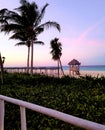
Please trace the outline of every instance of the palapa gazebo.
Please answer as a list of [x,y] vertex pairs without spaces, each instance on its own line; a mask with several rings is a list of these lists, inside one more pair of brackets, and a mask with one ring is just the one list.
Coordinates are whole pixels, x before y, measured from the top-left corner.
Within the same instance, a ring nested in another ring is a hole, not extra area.
[[72,75],[79,75],[80,74],[79,69],[80,69],[80,65],[81,63],[75,59],[74,59],[67,64],[70,66],[69,69],[69,74]]

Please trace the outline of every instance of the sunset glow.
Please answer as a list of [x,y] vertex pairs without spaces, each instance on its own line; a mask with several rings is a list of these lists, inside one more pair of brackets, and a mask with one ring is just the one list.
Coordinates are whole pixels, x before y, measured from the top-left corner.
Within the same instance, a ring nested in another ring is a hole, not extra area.
[[[62,55],[61,59],[63,65],[67,65],[69,61],[70,61],[75,58],[76,59],[80,61],[82,65],[105,65],[105,0],[67,0],[63,1],[59,0],[55,1],[51,0],[36,0],[34,1],[38,4],[39,8],[40,8],[47,3],[45,2],[49,3],[49,5],[47,9],[46,8],[45,16],[42,22],[49,21],[55,21],[59,23],[61,27],[61,31],[60,33],[56,30],[52,28],[47,30],[41,34],[38,38],[38,39],[42,41],[46,44],[42,46],[40,45],[34,45],[34,66],[54,66],[58,63],[52,60],[52,57],[50,53],[50,41],[56,37],[60,39],[59,40],[62,44]],[[27,58],[27,47],[25,46],[16,46],[14,45],[18,42],[14,40],[9,40],[9,36],[12,35],[5,35],[4,33],[0,33],[0,51],[2,55],[6,57],[5,66],[26,66]],[[15,0],[7,1],[1,0],[0,3],[0,9],[5,8],[12,10],[20,5],[19,0]],[[29,0],[31,2],[35,0],[30,0]]]

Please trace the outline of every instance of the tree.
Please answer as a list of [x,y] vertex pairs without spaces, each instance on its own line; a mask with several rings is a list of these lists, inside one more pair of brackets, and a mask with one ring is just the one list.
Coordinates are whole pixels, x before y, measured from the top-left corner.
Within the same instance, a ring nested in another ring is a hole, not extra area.
[[59,76],[59,66],[60,66],[63,74],[64,76],[64,74],[61,62],[60,57],[61,59],[62,51],[62,45],[58,40],[60,39],[56,38],[52,40],[51,41],[50,43],[51,49],[50,53],[52,54],[52,59],[56,61],[57,59],[58,69],[58,78]]
[[5,33],[13,32],[13,36],[16,33],[23,33],[29,38],[27,38],[29,42],[30,40],[31,52],[31,74],[33,74],[33,45],[35,41],[36,40],[38,35],[44,31],[44,30],[49,28],[52,27],[56,28],[59,32],[60,30],[60,25],[56,22],[50,21],[43,23],[42,24],[42,20],[44,16],[46,8],[48,5],[49,4],[45,4],[41,10],[39,10],[37,4],[34,2],[30,3],[26,0],[20,0],[21,6],[15,9],[15,11],[10,11],[7,9],[3,9],[0,11],[0,15],[1,31],[7,32]]

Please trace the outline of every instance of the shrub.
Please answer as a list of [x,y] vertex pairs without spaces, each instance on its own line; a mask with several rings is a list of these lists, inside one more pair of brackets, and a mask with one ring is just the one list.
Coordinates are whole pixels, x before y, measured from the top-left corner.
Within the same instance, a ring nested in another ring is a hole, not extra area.
[[[61,78],[57,78],[39,75],[35,75],[31,76],[27,74],[19,74],[13,73],[15,74],[5,74],[4,77],[4,85],[1,85],[1,89],[0,93],[4,95],[23,100],[43,106],[58,110],[59,111],[72,115],[82,118],[86,119],[103,124],[105,121],[105,79],[104,77],[98,78],[94,78],[86,76],[86,77],[75,78],[66,76]],[[36,129],[41,130],[45,129],[46,130],[77,130],[81,129],[53,118],[41,114],[27,109],[27,124],[28,130],[32,130]],[[11,103],[6,103],[5,106],[6,106],[5,119],[5,129],[12,130],[19,130],[20,128],[20,119],[19,106],[13,105],[9,104]]]

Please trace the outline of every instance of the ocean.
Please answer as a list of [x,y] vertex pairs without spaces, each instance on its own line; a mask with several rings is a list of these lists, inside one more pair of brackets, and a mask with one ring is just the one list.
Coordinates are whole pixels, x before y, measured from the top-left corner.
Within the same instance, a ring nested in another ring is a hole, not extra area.
[[[105,65],[83,65],[85,66],[80,66],[80,71],[105,71]],[[19,69],[27,68],[25,67],[5,67],[5,69],[11,68],[10,69],[12,68],[13,69],[21,68]],[[35,67],[38,68],[42,68],[43,69],[45,67],[46,69],[46,67],[51,68],[49,67],[53,68],[51,67],[58,67],[56,66],[43,66],[43,67],[39,66],[41,67]],[[69,66],[63,66],[63,70],[68,70],[69,72]]]
[[[80,66],[80,72],[81,70],[86,71],[105,71],[105,65],[87,65],[85,66]],[[63,66],[64,71],[65,70],[69,70],[69,66]]]

